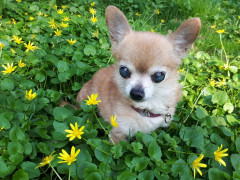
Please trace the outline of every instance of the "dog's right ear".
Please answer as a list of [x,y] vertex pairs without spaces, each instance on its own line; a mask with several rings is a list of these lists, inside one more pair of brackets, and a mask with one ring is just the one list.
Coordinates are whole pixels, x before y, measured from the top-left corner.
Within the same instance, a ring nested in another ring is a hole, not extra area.
[[106,22],[110,33],[111,41],[117,43],[119,43],[128,33],[132,31],[132,30],[125,16],[117,7],[113,6],[108,6],[105,13],[106,15]]

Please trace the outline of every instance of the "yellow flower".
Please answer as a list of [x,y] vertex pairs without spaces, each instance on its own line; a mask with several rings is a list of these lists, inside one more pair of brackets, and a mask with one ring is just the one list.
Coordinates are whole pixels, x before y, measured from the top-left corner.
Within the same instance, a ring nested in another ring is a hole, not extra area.
[[226,79],[224,77],[222,80],[218,82],[218,86],[226,85]]
[[94,16],[93,16],[89,19],[94,23],[96,23],[98,20],[98,18]]
[[13,22],[13,24],[16,24],[16,20],[13,18],[11,18]]
[[81,15],[79,13],[78,17],[81,18]]
[[213,79],[211,79],[210,82],[209,82],[212,87],[214,87],[216,85],[216,81]]
[[222,163],[225,167],[226,165],[226,164],[222,159],[222,157],[225,157],[229,155],[224,152],[228,151],[228,149],[223,149],[225,150],[220,151],[222,148],[222,143],[220,147],[217,148],[219,149],[214,152],[215,160],[219,162],[220,166]]
[[66,24],[62,22],[61,21],[61,25],[64,29],[65,28],[69,26],[67,22]]
[[220,34],[224,33],[225,31],[225,29],[221,29],[223,30],[217,30],[216,32]]
[[38,46],[33,46],[33,50],[40,49]]
[[52,162],[54,158],[53,153],[55,152],[51,153],[48,157],[47,155],[44,159],[43,157],[41,164],[40,162],[39,165],[35,168],[38,168],[46,165],[51,163],[51,160]]
[[153,28],[151,28],[150,32],[151,30],[151,32],[155,32]]
[[29,18],[31,21],[35,19],[34,17],[30,16],[30,18]]
[[141,14],[137,12],[136,11],[136,16],[140,16]]
[[15,54],[17,52],[12,48],[11,47],[10,51]]
[[56,5],[54,7],[57,11],[58,6]]
[[119,127],[117,122],[116,119],[116,114],[115,116],[111,115],[111,125],[115,127]]
[[37,95],[35,91],[35,93],[32,93],[32,89],[28,91],[26,89],[26,94],[25,95],[26,99],[28,99],[30,101],[34,99]]
[[160,13],[159,9],[156,9],[156,14],[159,15]]
[[71,40],[73,39],[69,40],[65,40],[71,45],[72,45],[76,43],[76,40]]
[[43,14],[40,10],[38,13],[38,16],[42,16]]
[[23,39],[18,37],[19,36],[14,35],[13,38],[14,42],[18,44],[24,43],[22,42],[24,41],[20,41]]
[[99,93],[95,94],[92,94],[90,98],[88,95],[88,100],[84,100],[86,101],[86,105],[98,105],[98,103],[102,101],[98,100],[97,101],[98,94]]
[[57,31],[54,31],[56,36],[60,36],[62,32],[62,31],[57,29]]
[[240,40],[238,40],[239,45],[240,44]]
[[72,162],[76,161],[76,158],[79,153],[80,153],[80,149],[77,150],[77,152],[75,152],[75,148],[76,147],[72,146],[71,151],[71,155],[70,155],[63,149],[62,148],[62,153],[59,153],[60,156],[57,158],[64,160],[62,161],[57,162],[60,163],[68,163],[68,165],[71,165]]
[[48,17],[48,15],[46,14],[44,14],[44,17]]
[[15,0],[20,3],[22,0]]
[[91,6],[94,6],[95,4],[95,2],[93,2],[92,1]]
[[57,24],[56,24],[54,19],[52,19],[47,23],[51,24],[49,25],[52,29],[56,29],[57,28]]
[[81,135],[84,134],[83,130],[85,127],[86,126],[82,126],[79,130],[78,127],[78,126],[77,122],[75,122],[75,126],[72,125],[74,124],[70,124],[70,125],[72,129],[72,130],[67,129],[67,130],[64,131],[68,133],[70,133],[65,137],[69,137],[69,141],[71,141],[75,139],[77,137],[79,139],[81,139]]
[[70,20],[69,17],[65,16],[64,17],[62,20],[65,21],[69,21]]
[[28,13],[27,12],[24,13],[27,17]]
[[5,128],[3,127],[1,127],[0,130],[0,132]]
[[19,62],[18,61],[18,66],[21,68],[26,66],[27,65],[23,63],[21,58]]
[[166,21],[163,19],[161,19],[161,23],[164,23]]
[[92,32],[92,37],[98,37],[99,33],[97,29],[93,34]]
[[205,164],[199,162],[203,159],[204,155],[202,153],[198,158],[193,161],[192,166],[193,164],[194,174],[194,180],[195,178],[195,173],[196,175],[195,169],[197,169],[197,170],[202,177],[202,173],[200,169],[198,168],[200,167],[205,168],[208,166]]
[[4,44],[0,42],[0,49],[1,49],[6,46]]
[[237,17],[240,19],[240,16]]
[[7,66],[3,65],[1,66],[6,70],[4,71],[0,71],[5,75],[6,74],[10,74],[11,73],[15,70],[17,66],[14,66],[13,68],[13,63],[11,63],[11,67],[9,63],[7,63]]
[[0,19],[2,19],[2,15],[1,14]]
[[35,43],[32,42],[31,44],[30,40],[28,44],[24,43],[25,47],[27,48],[26,52],[30,51],[28,50],[34,51],[35,49],[36,48],[32,45]]
[[222,1],[225,3],[227,3],[227,1]]
[[96,10],[94,8],[90,8],[89,11],[92,15],[95,15],[96,14]]
[[63,14],[63,10],[62,9],[58,9],[60,10],[57,10],[58,15],[59,14]]
[[64,9],[68,7],[65,5],[60,6],[63,8],[61,9]]
[[211,28],[214,29],[216,28],[216,25],[212,25]]

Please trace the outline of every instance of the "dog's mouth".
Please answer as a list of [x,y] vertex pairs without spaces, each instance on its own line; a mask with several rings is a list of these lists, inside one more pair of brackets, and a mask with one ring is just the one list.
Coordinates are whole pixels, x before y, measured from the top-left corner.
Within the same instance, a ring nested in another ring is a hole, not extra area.
[[132,106],[131,105],[132,109],[133,109],[141,115],[145,117],[151,117],[152,118],[157,117],[164,116],[164,114],[155,114],[145,109],[142,109],[136,108]]

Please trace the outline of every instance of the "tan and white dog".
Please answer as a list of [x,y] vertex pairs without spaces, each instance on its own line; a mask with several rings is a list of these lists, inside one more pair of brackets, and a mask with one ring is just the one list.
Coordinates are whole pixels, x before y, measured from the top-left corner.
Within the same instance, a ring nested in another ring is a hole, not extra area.
[[116,63],[109,67],[103,68],[96,73],[90,81],[85,84],[78,94],[77,99],[78,104],[93,93],[98,93],[98,99],[102,101],[98,106],[100,113],[104,120],[110,123],[110,119],[111,115],[116,115],[119,127],[114,127],[110,133],[115,143],[117,143],[121,140],[125,140],[128,135],[134,136],[137,131],[145,133],[149,133],[160,127],[166,127],[171,121],[174,114],[176,105],[181,97],[181,88],[178,82],[178,67],[181,63],[181,60],[197,38],[201,26],[201,22],[199,18],[193,18],[185,22],[172,34],[166,37],[157,33],[149,32],[137,32],[132,30],[125,16],[119,9],[114,6],[109,6],[106,10],[106,22],[110,33],[112,48],[112,53],[116,59]]

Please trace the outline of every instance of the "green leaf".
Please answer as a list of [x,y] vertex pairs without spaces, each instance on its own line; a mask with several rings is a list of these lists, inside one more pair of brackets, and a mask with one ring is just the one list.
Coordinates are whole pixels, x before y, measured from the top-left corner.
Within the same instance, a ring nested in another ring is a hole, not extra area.
[[90,55],[90,54],[94,56],[96,54],[96,50],[94,46],[90,45],[86,45],[84,49],[84,54],[88,56]]
[[236,139],[235,143],[237,152],[240,154],[240,139],[239,135]]
[[146,157],[134,157],[132,161],[131,160],[131,165],[132,163],[133,167],[135,167],[135,171],[141,172],[141,171],[147,167],[150,161],[150,159]]
[[192,147],[196,147],[200,148],[198,147],[203,144],[203,129],[201,127],[197,126],[198,127],[193,126],[191,127],[189,127],[181,128],[180,135],[181,139],[182,139],[188,144]]
[[3,127],[4,127],[5,130],[9,129],[11,125],[9,121],[11,121],[12,117],[10,114],[12,114],[7,112],[5,113],[0,114],[0,128]]
[[238,72],[238,68],[235,66],[230,66],[229,69],[232,73],[237,73]]
[[129,172],[125,172],[127,171],[123,172],[118,176],[117,175],[117,180],[136,180],[137,178],[136,174]]
[[13,176],[13,180],[28,180],[29,179],[28,175],[24,170],[20,169],[18,171],[17,170]]
[[139,180],[154,180],[154,171],[152,170],[146,170],[142,171],[140,174],[139,172],[138,179]]
[[23,161],[24,157],[23,155],[19,154],[12,154],[14,155],[10,155],[9,160],[11,161],[11,165],[17,165]]
[[102,179],[98,169],[96,165],[91,163],[92,164],[88,164],[84,171],[84,175],[83,176],[85,180],[94,180],[92,179],[96,180],[100,180]]
[[53,133],[52,134],[54,139],[57,140],[63,140],[67,139],[66,137],[67,133],[64,131],[67,129],[72,129],[68,127],[70,126],[65,122],[61,122],[55,121],[53,123],[54,130],[55,129]]
[[40,82],[44,82],[45,80],[45,75],[42,73],[37,73],[35,77],[35,80]]
[[210,168],[208,171],[209,180],[229,180],[231,179],[230,175],[224,172],[223,172],[216,168]]
[[176,160],[172,166],[171,170],[173,174],[173,176],[177,177],[175,176],[179,175],[182,176],[184,174],[189,176],[190,169],[189,168],[188,164],[182,159],[178,159],[177,162]]
[[60,72],[64,72],[68,70],[69,68],[68,63],[67,63],[64,61],[59,61],[57,65],[58,71]]
[[29,178],[35,178],[40,176],[40,172],[38,168],[36,168],[37,166],[38,165],[34,163],[29,161],[26,161],[21,164],[21,168],[26,172],[28,173]]
[[6,176],[7,174],[8,176],[8,168],[4,161],[3,160],[1,156],[0,159],[0,168],[1,166],[0,171],[0,177],[2,178]]
[[14,81],[8,78],[9,79],[5,79],[1,81],[1,89],[3,90],[12,91],[14,88]]
[[230,114],[233,112],[234,108],[233,104],[229,102],[228,102],[226,103],[225,103],[223,107],[224,111],[228,111],[229,115]]
[[24,141],[25,139],[25,135],[21,129],[19,128],[21,127],[15,126],[12,128],[11,129],[9,133],[10,140],[14,142],[19,141]]
[[22,145],[18,142],[9,142],[7,147],[9,155],[10,154],[11,155],[20,153],[21,155],[23,153],[24,149]]
[[154,141],[150,143],[148,149],[148,153],[151,159],[152,160],[156,161],[160,161],[162,156],[161,148],[160,147],[157,143],[158,142]]
[[50,152],[48,147],[45,143],[41,142],[37,144],[37,146],[40,151],[41,152],[45,154],[50,154]]
[[232,154],[230,158],[231,160],[232,165],[236,171],[240,172],[240,154]]
[[115,159],[119,159],[122,155],[123,154],[122,150],[122,146],[120,145],[115,145],[117,146],[113,146],[110,151],[112,152],[110,153],[113,153]]
[[61,107],[57,107],[53,109],[53,113],[54,119],[58,120],[59,121],[63,121],[67,118],[73,114],[68,110],[65,108]]
[[30,155],[32,153],[33,147],[32,149],[32,144],[29,142],[25,143],[24,143],[23,147],[24,145],[24,152],[26,155]]
[[131,144],[133,148],[133,150],[136,154],[140,154],[142,149],[143,149],[143,145],[139,142],[135,142],[131,143]]
[[209,117],[209,115],[205,108],[198,106],[200,107],[197,107],[196,111],[196,115],[199,119],[203,119],[207,117],[208,115]]
[[223,105],[223,104],[227,103],[228,99],[228,96],[226,92],[224,91],[217,91],[217,92],[213,94],[212,98],[212,102],[215,104]]

